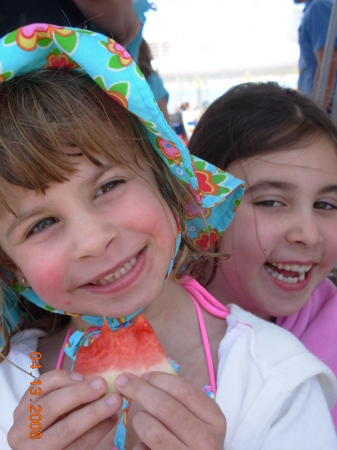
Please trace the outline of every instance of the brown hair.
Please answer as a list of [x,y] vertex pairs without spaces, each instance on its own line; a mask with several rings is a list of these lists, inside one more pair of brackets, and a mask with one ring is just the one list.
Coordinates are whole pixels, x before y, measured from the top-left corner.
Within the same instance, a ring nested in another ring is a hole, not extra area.
[[153,73],[156,73],[152,66],[152,61],[153,57],[149,46],[143,37],[139,50],[138,61],[138,63],[139,67],[144,75],[146,79]]
[[272,81],[266,83],[247,83],[238,85],[230,89],[210,105],[199,121],[188,144],[191,153],[200,157],[220,168],[226,170],[231,163],[252,156],[289,149],[293,149],[302,144],[309,141],[319,132],[325,134],[337,146],[337,130],[330,117],[311,100],[298,91],[280,86]]
[[[151,145],[139,120],[111,98],[90,77],[64,69],[44,69],[39,71],[18,76],[0,85],[0,204],[12,213],[10,190],[11,185],[44,193],[50,184],[56,182],[65,182],[76,169],[64,148],[75,147],[95,165],[101,165],[94,155],[101,154],[108,160],[115,163],[130,166],[130,152],[136,166],[141,160],[154,170],[160,192],[183,225],[183,205],[182,194],[190,195],[183,185],[170,171]],[[19,330],[36,327],[49,333],[59,330],[69,322],[69,317],[51,313],[37,307],[19,295],[18,302],[28,318]],[[198,252],[182,228],[182,243],[174,270],[175,276],[181,264],[188,264],[192,257],[193,252]],[[13,330],[1,314],[0,321],[0,331],[6,343],[2,355],[7,356],[9,349],[9,339],[18,329]],[[14,274],[14,266],[0,249],[0,265]],[[0,302],[4,306],[3,298]]]

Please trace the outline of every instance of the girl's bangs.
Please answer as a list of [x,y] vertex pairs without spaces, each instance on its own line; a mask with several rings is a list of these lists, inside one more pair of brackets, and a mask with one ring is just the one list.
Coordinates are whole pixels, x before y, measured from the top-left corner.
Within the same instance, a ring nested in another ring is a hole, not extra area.
[[[50,68],[41,71],[17,77],[0,85],[0,188],[3,193],[10,189],[10,184],[44,193],[46,188],[53,182],[65,182],[76,169],[75,156],[85,155],[97,166],[102,165],[94,155],[102,155],[112,162],[121,165],[130,164],[130,152],[134,161],[141,156],[138,139],[134,139],[134,121],[123,107],[113,100],[89,78],[63,70],[58,72],[53,69],[53,77],[50,77]],[[55,81],[55,72],[60,74]]]

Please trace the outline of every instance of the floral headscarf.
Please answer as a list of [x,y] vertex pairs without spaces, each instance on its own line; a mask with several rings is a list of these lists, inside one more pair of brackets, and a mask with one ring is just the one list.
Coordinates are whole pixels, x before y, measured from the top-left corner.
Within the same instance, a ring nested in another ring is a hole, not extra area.
[[[144,126],[148,138],[154,149],[162,158],[171,171],[190,191],[206,218],[207,229],[193,202],[187,198],[184,217],[186,230],[195,246],[205,251],[211,241],[218,239],[231,221],[243,195],[244,186],[241,181],[200,159],[192,157],[181,141],[165,120],[143,75],[127,51],[113,39],[94,32],[81,29],[44,24],[31,24],[18,29],[0,39],[0,82],[5,82],[20,74],[38,70],[45,67],[65,67],[88,74],[110,97],[136,116]],[[1,279],[38,306],[58,313],[65,314],[47,305],[29,288],[24,289],[4,273]],[[21,319],[14,297],[8,294],[8,306],[16,324]],[[101,318],[83,316],[83,319],[100,326]]]

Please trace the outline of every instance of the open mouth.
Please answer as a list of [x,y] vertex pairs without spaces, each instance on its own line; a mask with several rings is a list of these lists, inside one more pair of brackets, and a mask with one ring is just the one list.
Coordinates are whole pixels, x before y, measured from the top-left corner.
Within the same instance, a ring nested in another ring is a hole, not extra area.
[[91,284],[97,286],[101,286],[109,284],[111,284],[125,275],[130,272],[136,263],[137,259],[136,257],[133,258],[127,262],[121,267],[119,269],[96,281],[89,284]]
[[308,273],[313,266],[313,264],[307,265],[290,264],[273,262],[273,263],[266,262],[265,265],[267,272],[274,278],[280,281],[290,284],[296,284],[302,282],[306,279]]

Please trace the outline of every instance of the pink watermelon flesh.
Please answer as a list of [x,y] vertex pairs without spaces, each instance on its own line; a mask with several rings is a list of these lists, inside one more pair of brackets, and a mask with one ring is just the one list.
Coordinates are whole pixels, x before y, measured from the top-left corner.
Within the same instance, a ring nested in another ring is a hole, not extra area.
[[108,387],[106,392],[117,392],[115,385],[115,381],[119,374],[123,372],[128,372],[139,376],[148,371],[159,371],[174,374],[176,373],[150,324],[141,313],[132,324],[127,327],[112,331],[105,319],[99,337],[88,346],[79,348],[75,361],[74,370],[83,374],[86,379],[95,376],[100,376],[104,377],[107,383]]

